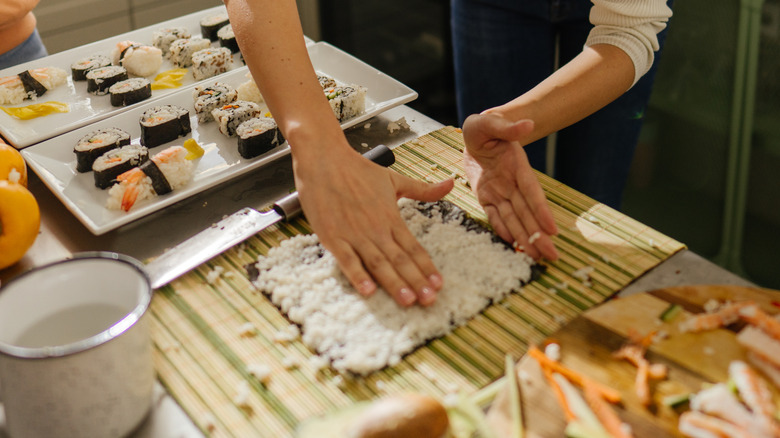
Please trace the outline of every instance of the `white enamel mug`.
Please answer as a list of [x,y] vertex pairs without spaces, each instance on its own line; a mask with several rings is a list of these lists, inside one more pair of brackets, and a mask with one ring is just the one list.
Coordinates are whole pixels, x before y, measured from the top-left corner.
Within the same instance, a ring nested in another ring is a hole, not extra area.
[[0,289],[0,399],[4,405],[7,431],[11,437],[118,437],[127,435],[137,427],[150,410],[155,377],[148,321],[144,316],[153,296],[150,283],[141,263],[131,258],[113,253],[80,253],[70,259],[35,268],[11,280]]

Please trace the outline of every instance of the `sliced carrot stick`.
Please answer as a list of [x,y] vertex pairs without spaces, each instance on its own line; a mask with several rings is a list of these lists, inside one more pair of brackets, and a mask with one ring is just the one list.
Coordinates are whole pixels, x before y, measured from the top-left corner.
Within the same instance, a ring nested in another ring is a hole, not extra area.
[[570,422],[576,419],[576,417],[573,412],[564,394],[557,381],[553,377],[553,372],[549,368],[541,367],[544,375],[548,383],[552,389],[557,399],[560,406],[563,411],[567,422]]
[[629,429],[623,427],[623,422],[609,404],[602,398],[601,394],[590,382],[586,382],[584,389],[584,396],[586,401],[609,434],[614,438],[632,438],[633,436]]
[[604,399],[612,403],[618,403],[622,400],[619,392],[611,388],[601,384],[565,366],[559,362],[551,360],[540,350],[535,346],[531,346],[528,351],[529,355],[538,361],[542,368],[547,368],[554,372],[559,373],[578,386],[583,387],[586,381],[591,382],[601,393]]

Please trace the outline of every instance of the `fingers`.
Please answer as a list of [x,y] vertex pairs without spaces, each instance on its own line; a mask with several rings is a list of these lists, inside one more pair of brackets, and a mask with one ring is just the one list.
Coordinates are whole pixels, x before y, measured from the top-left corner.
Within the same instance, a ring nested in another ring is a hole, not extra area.
[[353,286],[364,296],[370,296],[377,290],[373,278],[399,305],[407,307],[417,303],[427,307],[435,302],[437,293],[443,284],[441,275],[424,249],[402,223],[402,228],[396,228],[384,237],[372,239],[358,238],[351,242],[342,240],[335,244],[322,242],[332,252],[344,274]]
[[398,197],[404,197],[426,202],[434,202],[439,200],[452,190],[454,183],[454,179],[449,179],[433,184],[420,181],[407,177],[396,172],[390,172],[391,179],[396,188],[396,193]]

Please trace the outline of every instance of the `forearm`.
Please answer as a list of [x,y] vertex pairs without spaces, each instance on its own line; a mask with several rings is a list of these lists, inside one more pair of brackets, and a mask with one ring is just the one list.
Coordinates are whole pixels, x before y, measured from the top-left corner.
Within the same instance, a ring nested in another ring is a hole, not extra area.
[[[295,161],[318,162],[325,153],[333,153],[350,148],[318,82],[306,48],[295,1],[291,0],[224,0],[238,41],[248,66],[274,118],[290,144]],[[327,149],[317,146],[327,143]]]
[[631,87],[634,76],[634,64],[623,50],[610,45],[600,44],[586,48],[575,58],[528,92],[505,104],[490,109],[485,112],[500,115],[512,121],[530,119],[535,122],[535,126],[528,140],[529,143],[544,137],[584,118],[616,99]]

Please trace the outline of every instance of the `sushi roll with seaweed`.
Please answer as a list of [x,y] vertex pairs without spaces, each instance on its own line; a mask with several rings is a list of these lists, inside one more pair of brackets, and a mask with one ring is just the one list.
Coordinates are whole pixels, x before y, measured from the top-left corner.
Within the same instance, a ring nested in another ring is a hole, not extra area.
[[257,103],[238,100],[234,102],[214,109],[212,112],[213,119],[218,122],[218,128],[221,133],[230,137],[236,136],[236,129],[242,122],[261,115],[262,109]]
[[241,156],[246,159],[254,158],[271,150],[275,147],[283,143],[285,140],[275,121],[271,118],[261,117],[254,117],[242,123],[237,127],[236,132],[238,139],[238,151]]
[[147,78],[130,78],[116,83],[109,88],[110,102],[112,106],[127,106],[144,100],[150,98],[152,94],[151,83]]
[[192,56],[192,71],[194,79],[198,81],[229,71],[232,67],[232,54],[229,49],[220,47],[221,48],[209,48],[197,51]]
[[363,113],[365,110],[365,102],[366,88],[361,86],[353,85],[348,86],[338,86],[325,89],[325,93],[334,112],[339,121],[344,121]]
[[218,30],[217,34],[220,46],[230,49],[232,53],[236,53],[240,52],[239,46],[236,38],[231,24],[227,24]]
[[112,62],[108,56],[98,54],[85,57],[71,64],[71,70],[73,81],[86,81],[87,79],[86,74],[90,71],[99,68],[110,66]]
[[237,90],[226,84],[218,82],[210,85],[197,85],[193,91],[194,106],[198,119],[199,124],[215,120],[212,114],[213,110],[231,103],[237,100],[238,96]]
[[140,143],[150,148],[172,141],[191,132],[191,125],[188,110],[184,108],[174,105],[163,105],[147,109],[141,116],[140,120],[141,134]]
[[191,32],[185,27],[170,27],[168,28],[162,28],[157,30],[152,33],[152,45],[161,50],[164,57],[169,57],[171,45],[176,41],[180,39],[188,39],[192,37]]
[[96,130],[89,133],[79,139],[74,149],[77,161],[76,170],[83,173],[92,170],[93,164],[97,158],[109,151],[130,144],[130,135],[126,132],[118,128],[109,128]]
[[21,102],[26,99],[34,99],[41,96],[47,92],[66,82],[68,76],[66,71],[55,67],[44,67],[25,71],[17,75],[9,76],[0,78],[0,104],[16,104]]
[[99,157],[94,162],[92,167],[96,188],[105,189],[117,182],[116,180],[119,175],[136,167],[144,163],[149,157],[149,153],[147,148],[140,145],[131,144],[110,150]]
[[192,57],[194,53],[200,50],[211,48],[211,43],[208,39],[200,38],[192,38],[190,39],[179,39],[172,43],[170,47],[170,57],[171,61],[176,67],[183,68],[190,67],[192,64]]
[[167,194],[187,184],[192,178],[195,166],[192,162],[186,159],[187,150],[181,146],[172,146],[154,155],[154,156],[139,166],[120,174],[117,178],[118,183],[109,188],[107,205],[108,209],[128,211],[139,201]]
[[215,15],[211,15],[204,17],[199,22],[202,36],[212,41],[218,41],[217,31],[229,23],[229,17],[225,14],[217,14]]
[[125,67],[128,73],[132,75],[143,77],[149,76],[157,72],[162,64],[162,51],[158,48],[131,41],[122,41],[116,44],[113,54],[113,64]]
[[119,66],[105,66],[107,67],[96,68],[86,73],[87,85],[87,91],[97,95],[104,95],[108,93],[111,86],[119,82],[129,78],[127,70],[123,67]]

